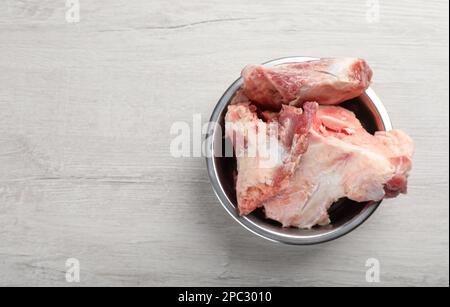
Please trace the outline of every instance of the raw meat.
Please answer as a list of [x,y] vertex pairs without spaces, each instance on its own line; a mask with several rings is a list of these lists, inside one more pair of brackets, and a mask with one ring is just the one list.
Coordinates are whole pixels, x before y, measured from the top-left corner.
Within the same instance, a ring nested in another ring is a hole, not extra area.
[[229,105],[225,120],[226,134],[232,141],[238,165],[238,172],[236,184],[238,207],[241,215],[247,215],[260,206],[266,200],[274,196],[282,189],[286,188],[290,177],[294,172],[301,156],[307,150],[307,137],[318,106],[315,102],[308,102],[304,104],[303,109],[290,106],[284,106],[280,113],[269,121],[265,122],[258,117],[256,107],[247,102],[235,102],[235,104]]
[[241,72],[244,79],[243,91],[248,98],[263,109],[280,110],[282,104],[289,104],[297,106],[301,106],[305,101],[315,101],[322,105],[333,105],[359,96],[369,87],[372,76],[372,71],[366,62],[361,59],[350,58],[336,59],[326,58],[319,60],[297,63],[284,64],[271,68],[267,68],[260,65],[249,65]]
[[408,176],[411,169],[411,158],[413,151],[412,139],[398,129],[387,132],[378,132],[374,135],[369,134],[362,126],[354,113],[341,107],[331,106],[321,106],[317,112],[311,130],[308,149],[303,155],[294,175],[290,177],[287,187],[263,204],[267,218],[279,221],[285,227],[292,226],[303,228],[310,228],[316,225],[325,225],[331,223],[327,211],[333,203],[339,199],[346,197],[358,202],[381,200],[385,197],[394,197],[401,193],[406,193]]

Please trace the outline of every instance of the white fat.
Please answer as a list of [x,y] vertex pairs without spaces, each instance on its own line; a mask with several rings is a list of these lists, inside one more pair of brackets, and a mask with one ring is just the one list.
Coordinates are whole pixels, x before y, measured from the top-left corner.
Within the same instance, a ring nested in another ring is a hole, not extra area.
[[354,58],[346,58],[341,60],[340,60],[331,65],[327,68],[327,72],[336,76],[337,77],[346,79],[347,73],[347,68],[350,67],[355,60]]

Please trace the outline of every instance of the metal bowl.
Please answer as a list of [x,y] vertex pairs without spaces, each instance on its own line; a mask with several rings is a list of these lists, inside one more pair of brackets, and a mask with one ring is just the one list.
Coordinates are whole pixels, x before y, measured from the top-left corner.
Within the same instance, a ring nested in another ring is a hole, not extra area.
[[[220,202],[230,215],[245,228],[255,234],[270,241],[297,245],[308,245],[322,243],[336,239],[350,232],[359,226],[373,214],[381,202],[371,202],[359,203],[346,199],[341,200],[333,205],[329,211],[331,224],[327,226],[318,226],[311,229],[283,228],[279,223],[265,218],[262,211],[258,210],[247,216],[243,217],[238,214],[235,188],[234,184],[233,173],[236,168],[236,159],[229,157],[220,157],[215,151],[219,148],[224,148],[226,140],[224,136],[224,118],[229,104],[237,91],[243,83],[243,79],[239,77],[228,89],[219,101],[213,112],[210,120],[211,124],[206,140],[207,148],[209,152],[207,159],[207,166],[211,184]],[[392,130],[392,125],[386,110],[382,103],[372,89],[368,88],[364,94],[357,98],[343,103],[342,106],[354,112],[368,132]],[[285,63],[300,62],[318,59],[309,57],[288,57],[268,62],[262,65],[270,67]]]

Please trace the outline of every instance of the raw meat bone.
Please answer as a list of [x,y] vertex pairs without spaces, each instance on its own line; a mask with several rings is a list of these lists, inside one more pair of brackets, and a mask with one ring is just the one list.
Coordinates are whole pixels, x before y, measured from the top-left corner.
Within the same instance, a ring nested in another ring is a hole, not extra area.
[[307,137],[318,106],[315,102],[304,103],[303,109],[290,106],[284,106],[278,117],[269,122],[265,122],[258,118],[256,107],[248,103],[238,103],[229,105],[225,120],[226,134],[232,141],[237,160],[237,172],[236,188],[239,213],[245,216],[262,205],[264,201],[274,196],[282,189],[286,188],[288,183],[298,164],[301,156],[307,150]]
[[408,175],[411,169],[411,158],[413,151],[412,139],[398,129],[387,132],[378,132],[374,135],[368,134],[353,113],[341,107],[327,106],[320,106],[310,132],[308,150],[303,155],[295,173],[290,179],[288,186],[272,198],[264,203],[266,217],[280,222],[285,227],[292,226],[302,228],[310,228],[316,225],[324,225],[329,224],[328,210],[333,203],[341,198],[346,197],[358,202],[373,201],[378,201],[386,197],[394,197],[401,193],[406,193]]
[[244,80],[243,91],[247,97],[262,109],[280,110],[282,104],[289,104],[297,106],[301,106],[305,101],[315,101],[322,105],[334,105],[359,96],[369,87],[372,76],[372,71],[366,62],[361,59],[348,58],[336,59],[327,58],[318,60],[296,63],[283,64],[270,68],[259,65],[249,65],[244,68],[242,72],[242,76]]

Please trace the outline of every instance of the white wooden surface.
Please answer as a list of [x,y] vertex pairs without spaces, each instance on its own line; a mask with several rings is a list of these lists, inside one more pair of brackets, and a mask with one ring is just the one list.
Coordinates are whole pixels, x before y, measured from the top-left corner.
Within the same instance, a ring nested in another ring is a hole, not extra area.
[[[448,0],[380,1],[379,22],[370,23],[366,18],[368,7],[365,1],[298,1],[124,0],[96,1],[80,0],[81,18],[80,23],[66,23],[65,0],[2,0],[0,4],[0,285],[65,285],[65,260],[75,256],[81,263],[81,285],[196,286],[307,285],[365,286],[366,259],[374,257],[381,262],[381,286],[449,286],[449,119]],[[192,121],[193,113],[200,113],[206,121],[220,95],[238,75],[243,65],[291,55],[334,56],[357,56],[367,58],[375,72],[374,88],[386,105],[395,126],[404,129],[414,138],[417,146],[408,195],[386,202],[368,222],[351,234],[337,241],[314,247],[297,247],[276,245],[253,236],[232,220],[220,206],[210,187],[203,158],[172,159],[169,152],[170,127],[174,121]]]

